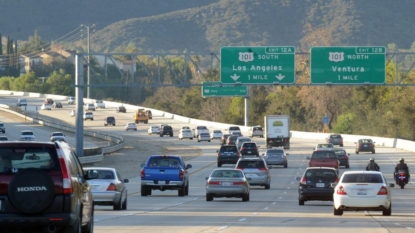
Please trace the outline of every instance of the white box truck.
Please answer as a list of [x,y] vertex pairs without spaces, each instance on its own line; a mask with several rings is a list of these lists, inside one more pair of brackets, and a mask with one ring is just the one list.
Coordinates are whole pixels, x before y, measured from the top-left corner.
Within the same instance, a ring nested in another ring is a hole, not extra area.
[[290,122],[289,115],[269,115],[264,117],[265,127],[265,140],[266,148],[279,147],[284,147],[284,149],[290,149]]

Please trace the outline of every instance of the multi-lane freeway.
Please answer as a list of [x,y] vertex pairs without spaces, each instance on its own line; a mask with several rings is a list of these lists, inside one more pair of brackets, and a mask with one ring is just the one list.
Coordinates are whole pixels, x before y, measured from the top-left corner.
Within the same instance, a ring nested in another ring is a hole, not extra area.
[[[295,178],[302,175],[308,163],[305,157],[310,155],[316,144],[323,141],[313,140],[293,139],[288,158],[288,168],[276,167],[271,169],[272,177],[271,187],[268,191],[261,187],[251,187],[250,202],[243,202],[239,199],[226,198],[216,199],[212,202],[205,202],[205,179],[216,166],[216,151],[219,147],[219,143],[215,141],[210,142],[182,141],[177,140],[177,134],[174,138],[151,136],[147,135],[147,127],[151,125],[166,123],[172,125],[176,132],[184,123],[156,116],[147,125],[139,124],[137,131],[124,132],[123,127],[127,122],[131,122],[132,114],[115,114],[114,108],[98,110],[94,112],[94,121],[86,121],[84,127],[95,130],[105,130],[120,134],[137,135],[137,137],[150,137],[161,144],[165,141],[200,147],[204,154],[187,162],[193,165],[191,170],[189,195],[184,197],[178,197],[177,192],[171,191],[154,191],[151,196],[144,197],[140,196],[140,178],[134,178],[127,184],[129,192],[128,203],[128,209],[124,211],[114,211],[111,207],[95,206],[95,233],[171,232],[303,232],[415,232],[415,186],[413,181],[403,189],[397,188],[392,188],[392,216],[382,216],[381,212],[345,212],[343,216],[334,216],[332,202],[314,201],[306,202],[304,206],[298,206],[298,182]],[[362,153],[355,155],[352,142],[347,142],[344,147],[350,154],[350,169],[340,168],[340,172],[348,170],[363,170],[370,157],[374,157],[388,181],[393,183],[392,174],[395,164],[403,156],[411,169],[415,167],[415,159],[412,153],[392,148],[377,147],[376,154]],[[57,109],[41,112],[45,115],[74,123],[76,121],[68,115],[74,107],[65,104],[63,109]],[[117,126],[113,127],[103,127],[103,118],[110,115],[116,116]],[[14,104],[18,97],[1,96],[3,104]],[[40,106],[43,99],[39,98],[28,98],[29,104]],[[254,139],[260,146],[260,151],[264,152],[264,144],[263,139]],[[140,171],[140,164],[136,164],[137,170]]]

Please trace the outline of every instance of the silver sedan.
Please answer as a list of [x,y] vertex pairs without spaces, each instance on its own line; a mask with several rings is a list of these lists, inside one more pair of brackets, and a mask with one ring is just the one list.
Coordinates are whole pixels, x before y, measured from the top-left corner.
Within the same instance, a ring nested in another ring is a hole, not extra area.
[[268,165],[281,165],[285,167],[283,168],[287,168],[288,165],[287,156],[290,154],[286,153],[285,153],[284,149],[280,149],[274,148],[276,149],[267,149],[267,150],[263,155]]
[[211,201],[215,198],[222,197],[233,197],[242,198],[242,201],[246,202],[249,201],[250,187],[248,180],[242,171],[237,169],[227,168],[217,169],[213,170],[209,177],[206,177],[206,201]]
[[92,193],[94,200],[94,205],[112,205],[114,210],[123,210],[127,209],[127,190],[124,184],[130,181],[127,179],[122,179],[119,173],[116,169],[112,168],[104,167],[85,167],[84,170],[85,172],[89,170],[96,170],[98,173],[98,179],[89,180],[88,182],[91,188]]

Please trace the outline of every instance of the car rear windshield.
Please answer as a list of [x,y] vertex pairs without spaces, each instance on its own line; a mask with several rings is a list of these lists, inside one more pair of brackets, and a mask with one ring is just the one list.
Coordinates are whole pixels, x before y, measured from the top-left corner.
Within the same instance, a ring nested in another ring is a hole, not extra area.
[[304,175],[306,179],[314,178],[321,179],[328,178],[333,179],[337,178],[337,175],[335,171],[334,170],[324,169],[308,169],[305,173]]
[[0,127],[3,127],[5,125],[2,123],[0,123]]
[[341,135],[332,135],[329,137],[334,138],[341,138]]
[[181,167],[179,159],[175,157],[154,157],[149,160],[148,165],[150,167]]
[[216,170],[215,172],[214,170],[211,176],[211,177],[218,178],[222,177],[235,178],[240,178],[244,177],[242,172],[238,170]]
[[314,153],[313,151],[312,159],[337,159],[337,158],[336,154],[332,151],[315,151]]
[[230,127],[229,130],[240,130],[240,128],[238,127]]
[[265,168],[265,166],[264,161],[255,160],[255,161],[242,160],[241,162],[240,160],[237,167],[242,168],[248,168],[246,169],[253,168]]
[[220,150],[222,152],[236,152],[238,151],[236,146],[222,146]]
[[98,178],[96,179],[115,179],[115,177],[113,171],[105,170],[97,170],[98,174]]
[[262,130],[262,127],[253,127],[253,130]]
[[256,144],[254,143],[243,143],[243,147],[248,148],[256,147]]
[[345,155],[346,153],[346,151],[344,150],[338,150],[334,151],[336,154],[337,155]]
[[383,180],[381,175],[379,174],[345,174],[341,182],[344,183],[383,183]]
[[33,132],[22,132],[21,135],[33,135]]
[[116,119],[113,117],[107,117],[107,120],[112,120],[112,121]]
[[361,142],[359,143],[372,143],[372,140],[368,139],[364,139],[359,141]]
[[198,126],[197,129],[208,129],[204,126]]
[[22,146],[18,148],[6,147],[0,148],[0,173],[18,172],[21,169],[31,168],[46,169],[59,169],[59,165],[57,159],[57,155],[55,147],[53,146],[49,148],[47,147],[28,147]]
[[172,127],[170,126],[165,126],[164,125],[163,130],[172,130]]

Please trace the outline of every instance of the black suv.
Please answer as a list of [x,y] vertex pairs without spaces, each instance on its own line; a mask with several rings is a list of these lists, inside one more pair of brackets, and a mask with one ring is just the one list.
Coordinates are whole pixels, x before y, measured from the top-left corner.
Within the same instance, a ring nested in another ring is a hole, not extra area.
[[115,126],[116,124],[115,118],[111,116],[105,118],[104,126],[111,125]]
[[163,137],[165,135],[170,135],[168,136],[173,137],[173,130],[171,126],[165,125],[161,127],[160,130],[160,137]]
[[315,200],[324,201],[333,201],[333,196],[334,190],[331,186],[331,183],[337,183],[339,180],[339,174],[335,168],[325,167],[308,167],[302,177],[295,178],[300,181],[298,189],[299,199],[299,205],[304,205],[305,201]]
[[259,152],[257,144],[254,142],[243,142],[241,146],[239,151],[242,156],[247,155],[252,155],[259,156]]
[[222,145],[220,149],[216,151],[218,153],[217,162],[217,166],[221,168],[222,164],[236,164],[240,157],[240,153],[238,151],[237,147],[234,145]]
[[6,131],[5,127],[3,122],[0,122],[0,131],[3,133],[7,132]]
[[93,197],[87,180],[98,178],[98,172],[94,170],[89,171],[85,174],[77,157],[69,145],[64,142],[6,142],[0,142],[0,178],[1,182],[0,191],[0,232],[27,232],[38,229],[44,232],[50,232],[81,233],[93,233],[94,218]]

